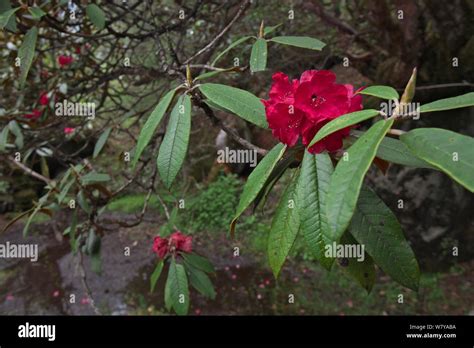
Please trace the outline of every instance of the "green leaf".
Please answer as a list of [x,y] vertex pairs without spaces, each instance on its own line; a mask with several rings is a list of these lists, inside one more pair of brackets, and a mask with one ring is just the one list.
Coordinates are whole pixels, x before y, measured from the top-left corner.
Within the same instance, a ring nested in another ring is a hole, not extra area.
[[239,217],[254,200],[262,189],[266,181],[272,172],[274,168],[283,155],[287,146],[279,142],[261,161],[248,177],[247,183],[246,183],[237,208],[235,216],[231,223],[230,228],[231,235],[233,235],[235,229],[235,225]]
[[393,100],[397,100],[399,99],[399,95],[397,91],[393,88],[388,86],[381,86],[378,85],[374,86],[370,86],[357,93],[367,95],[373,96],[384,99]]
[[187,267],[190,284],[200,293],[205,296],[213,300],[215,299],[216,293],[213,286],[211,281],[207,275],[202,271],[193,267]]
[[252,36],[245,36],[241,38],[240,38],[232,43],[223,51],[217,56],[211,64],[211,66],[215,66],[216,62],[222,57],[229,51],[233,48],[252,38]]
[[164,264],[163,260],[160,260],[157,265],[150,278],[150,293],[153,293],[154,290],[157,282],[160,276],[164,266]]
[[14,134],[16,138],[15,141],[15,145],[16,145],[18,149],[22,149],[24,144],[24,138],[20,127],[16,121],[14,120],[13,120],[8,123],[8,126],[12,134],[13,133]]
[[105,14],[101,8],[95,4],[88,4],[86,8],[86,13],[89,19],[94,25],[98,30],[102,30],[105,26]]
[[417,157],[412,153],[404,143],[399,140],[388,137],[385,137],[380,144],[377,153],[377,157],[381,158],[389,162],[403,165],[418,168],[423,168],[436,169],[428,163]]
[[274,26],[269,26],[264,28],[264,36],[265,36],[275,31],[275,30],[281,26],[282,26],[282,23],[279,24]]
[[260,99],[251,93],[244,90],[220,84],[207,83],[202,85],[199,87],[202,93],[213,103],[239,116],[245,120],[263,128],[269,128],[266,120],[265,109]]
[[109,136],[112,129],[112,128],[109,127],[100,135],[95,145],[93,153],[93,158],[96,158],[100,152],[103,148],[108,139]]
[[35,50],[38,32],[38,27],[31,27],[25,35],[21,46],[18,52],[18,56],[20,59],[20,75],[19,79],[20,83],[20,88],[23,88],[25,82],[30,68],[34,57]]
[[71,187],[74,183],[75,181],[72,179],[63,187],[61,191],[58,195],[57,198],[58,204],[62,203],[62,202],[68,193]]
[[354,211],[359,193],[364,177],[372,162],[376,154],[379,145],[386,133],[394,123],[392,118],[387,120],[381,120],[376,123],[349,148],[345,157],[341,158],[337,165],[330,182],[327,200],[326,211],[328,221],[332,234],[332,240],[337,242],[348,226]]
[[12,9],[8,9],[8,10],[0,14],[0,30],[2,30],[6,28],[12,31],[16,31],[16,25],[15,18],[14,14],[21,8],[19,7]]
[[405,143],[412,152],[419,157],[438,168],[460,184],[472,192],[474,192],[474,138],[456,133],[448,130],[433,128],[419,128],[411,131],[400,136],[401,141]]
[[[375,283],[376,275],[374,262],[368,253],[364,251],[364,259],[365,260],[361,261],[356,258],[347,258],[344,266],[340,266],[365,289],[369,294],[372,289]],[[352,247],[359,248],[359,244],[350,233],[346,232],[341,238],[341,245],[349,245]]]
[[182,264],[177,264],[173,257],[171,260],[167,281],[165,287],[165,306],[169,311],[172,307],[178,315],[183,315],[187,314],[189,306],[189,293],[187,276],[184,268]]
[[101,173],[91,172],[81,177],[81,181],[82,185],[88,185],[93,183],[104,182],[108,181],[111,179],[109,175],[104,173]]
[[299,36],[279,36],[270,39],[270,41],[276,42],[281,44],[293,46],[321,51],[326,45],[326,44],[319,40],[314,38]]
[[365,247],[365,251],[371,256],[377,265],[381,267],[384,272],[391,276],[394,280],[407,287],[414,290],[418,289],[420,273],[416,258],[409,244],[404,236],[400,225],[395,216],[392,212],[376,194],[369,188],[363,187],[360,192],[358,203],[350,227],[351,233],[358,242]]
[[93,272],[99,275],[101,274],[101,268],[102,270],[101,263],[101,254],[99,249],[99,252],[90,255],[91,269]]
[[184,161],[186,154],[189,140],[191,124],[191,98],[187,95],[182,95],[179,98],[171,113],[165,136],[164,137],[158,153],[157,162],[158,170],[161,178],[165,186],[169,189],[176,177]]
[[331,233],[327,221],[325,208],[326,198],[333,167],[330,157],[327,153],[323,153],[315,155],[305,152],[301,166],[301,171],[299,177],[297,193],[297,203],[300,216],[301,226],[301,231],[307,244],[308,248],[316,258],[325,268],[330,269],[331,265],[334,260],[325,257],[324,250],[325,245],[331,242]]
[[28,10],[32,16],[35,20],[40,20],[45,14],[46,16],[46,12],[45,12],[39,7],[29,7]]
[[186,263],[187,263],[196,268],[208,273],[214,273],[215,271],[213,266],[209,261],[209,260],[205,258],[194,253],[181,253],[180,255],[182,256]]
[[292,247],[300,229],[300,219],[297,204],[296,183],[297,181],[294,177],[292,181],[288,186],[281,198],[276,210],[274,214],[268,238],[268,251],[269,263],[272,269],[275,278],[277,278],[284,263]]
[[[408,166],[416,168],[421,168],[436,169],[436,168],[419,158],[414,155],[408,148],[404,143],[399,140],[385,136],[379,146],[376,156],[382,159],[392,163]],[[351,135],[358,138],[365,133],[357,130],[352,130]]]
[[136,146],[132,166],[134,168],[143,151],[150,141],[156,129],[161,121],[167,110],[175,94],[176,90],[175,89],[170,91],[163,97],[150,115],[142,129],[139,135]]
[[420,113],[427,112],[432,112],[460,108],[465,107],[474,106],[474,92],[472,92],[459,96],[438,100],[421,106],[419,111]]
[[79,205],[82,209],[82,210],[88,214],[90,214],[92,210],[84,194],[83,190],[80,190],[77,195],[76,197]]
[[313,139],[310,143],[308,147],[310,147],[327,136],[339,130],[353,125],[374,117],[380,113],[377,110],[371,109],[364,110],[358,111],[343,115],[329,122],[322,127],[316,134]]
[[250,59],[250,68],[251,72],[265,71],[267,62],[267,44],[266,39],[260,38],[253,44]]
[[7,144],[9,131],[9,127],[7,126],[5,126],[0,134],[0,152],[4,152]]

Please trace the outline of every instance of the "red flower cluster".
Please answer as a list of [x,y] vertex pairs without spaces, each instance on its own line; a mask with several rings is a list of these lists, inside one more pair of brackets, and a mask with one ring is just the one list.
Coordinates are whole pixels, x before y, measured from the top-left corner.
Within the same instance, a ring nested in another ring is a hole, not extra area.
[[159,236],[155,237],[153,245],[153,251],[157,254],[160,259],[164,259],[168,254],[174,254],[178,251],[182,251],[188,253],[192,252],[192,237],[185,235],[179,231],[176,231],[167,238],[163,238]]
[[[273,74],[273,83],[269,93],[269,100],[261,100],[265,106],[267,120],[274,136],[283,143],[293,147],[301,135],[302,143],[307,146],[320,128],[330,121],[344,114],[357,111],[362,109],[362,97],[354,93],[353,86],[348,84],[344,85],[335,83],[336,77],[333,72],[325,70],[310,70],[303,72],[299,80],[289,80],[288,76],[281,72]],[[320,153],[325,150],[332,152],[342,148],[342,139],[349,135],[350,127],[338,131],[326,137],[307,150],[312,153]]]
[[71,134],[75,131],[75,128],[67,127],[65,127],[64,130],[64,132],[66,135]]
[[59,66],[62,67],[63,67],[71,64],[73,61],[74,60],[72,56],[61,55],[57,58]]

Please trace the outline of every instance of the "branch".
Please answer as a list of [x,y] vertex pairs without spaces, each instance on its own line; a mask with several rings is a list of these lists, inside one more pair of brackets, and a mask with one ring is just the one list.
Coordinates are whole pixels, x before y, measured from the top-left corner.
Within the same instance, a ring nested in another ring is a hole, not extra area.
[[7,158],[9,162],[10,162],[19,168],[27,174],[46,183],[47,185],[51,184],[52,180],[34,171],[33,170],[22,163],[17,161],[9,155]]

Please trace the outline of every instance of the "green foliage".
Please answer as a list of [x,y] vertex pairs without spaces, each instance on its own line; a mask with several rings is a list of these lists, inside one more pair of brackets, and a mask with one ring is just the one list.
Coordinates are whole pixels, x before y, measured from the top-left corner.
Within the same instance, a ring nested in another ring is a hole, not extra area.
[[343,115],[329,122],[322,127],[316,134],[313,139],[308,146],[308,148],[312,146],[319,141],[329,135],[339,130],[359,123],[363,121],[375,117],[380,113],[377,110],[367,109]]
[[394,100],[398,100],[399,99],[399,95],[397,91],[393,88],[388,86],[369,86],[358,93],[373,96],[384,99]]
[[401,140],[406,144],[411,151],[440,170],[444,172],[460,184],[472,192],[474,192],[474,138],[446,130],[434,128],[422,128],[413,130],[401,136]]
[[362,183],[365,175],[374,158],[379,145],[386,133],[393,123],[393,119],[388,120],[380,120],[375,124],[361,137],[351,146],[347,152],[347,159],[341,159],[338,163],[330,181],[326,209],[328,222],[332,232],[332,240],[337,242],[348,226],[353,215]]
[[234,175],[220,175],[216,181],[210,183],[205,190],[200,191],[197,195],[189,199],[189,203],[184,212],[184,219],[181,219],[187,230],[192,232],[203,231],[207,231],[214,232],[226,230],[229,222],[231,220],[236,208],[241,185],[239,179]]
[[257,39],[252,48],[250,59],[250,68],[252,72],[264,71],[266,69],[267,61],[267,43],[264,38]]
[[188,147],[191,124],[191,100],[188,95],[179,96],[179,98],[171,113],[167,129],[159,150],[157,161],[158,170],[161,178],[166,188],[170,188],[184,161]]
[[330,243],[330,232],[327,220],[325,206],[327,193],[329,186],[330,178],[333,171],[333,166],[329,155],[325,153],[313,155],[306,151],[301,165],[301,172],[299,177],[297,202],[301,223],[301,230],[309,249],[320,263],[328,269],[331,267],[333,259],[326,258],[324,254],[324,246]]
[[243,119],[256,125],[263,128],[269,128],[266,119],[264,107],[259,98],[247,91],[225,85],[210,83],[206,83],[199,87],[200,91],[214,104],[237,115]]

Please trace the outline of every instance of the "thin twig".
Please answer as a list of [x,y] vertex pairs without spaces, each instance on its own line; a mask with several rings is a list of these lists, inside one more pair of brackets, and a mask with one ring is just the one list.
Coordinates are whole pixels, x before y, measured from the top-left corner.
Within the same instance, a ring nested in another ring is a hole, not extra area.
[[185,65],[189,63],[197,57],[204,53],[212,47],[224,36],[227,31],[229,31],[232,26],[242,15],[249,6],[250,4],[250,0],[244,0],[240,6],[240,7],[233,19],[229,22],[219,34],[204,47],[197,52],[181,64]]

